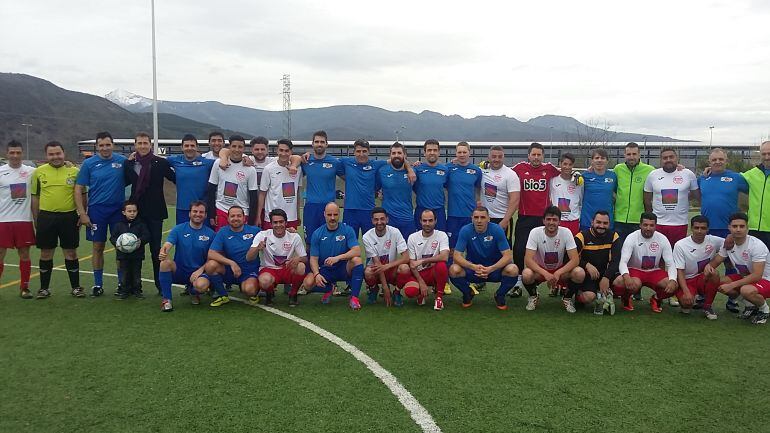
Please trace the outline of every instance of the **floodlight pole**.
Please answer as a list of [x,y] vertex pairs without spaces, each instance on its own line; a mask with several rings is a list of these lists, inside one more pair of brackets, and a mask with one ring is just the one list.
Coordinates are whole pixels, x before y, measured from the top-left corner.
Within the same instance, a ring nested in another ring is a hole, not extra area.
[[159,149],[158,140],[158,118],[157,95],[157,86],[156,63],[156,53],[155,30],[155,6],[154,8],[155,1],[151,0],[152,26],[152,64],[153,86],[153,146],[154,154],[157,154]]
[[709,147],[711,150],[713,138],[713,132],[714,126],[710,126],[709,128],[710,130],[710,134]]
[[29,160],[29,129],[32,125],[33,124],[23,123],[20,125],[26,127],[26,140],[25,144],[26,154],[26,159]]

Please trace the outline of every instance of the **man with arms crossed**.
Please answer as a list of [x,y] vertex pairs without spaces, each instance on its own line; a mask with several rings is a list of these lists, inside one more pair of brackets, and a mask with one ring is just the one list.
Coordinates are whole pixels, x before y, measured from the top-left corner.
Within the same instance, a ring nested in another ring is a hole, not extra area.
[[700,295],[704,296],[703,309],[706,317],[710,320],[716,320],[717,316],[712,307],[719,283],[719,276],[713,273],[706,276],[704,272],[706,267],[722,247],[725,239],[708,234],[709,230],[709,219],[702,215],[697,215],[692,218],[690,223],[692,234],[676,243],[673,250],[673,261],[677,271],[677,279],[679,290],[675,293],[681,303],[682,313],[689,313],[695,302],[695,296]]
[[[372,304],[376,302],[380,287],[384,290],[385,301],[387,306],[391,306],[391,299],[390,284],[399,288],[411,275],[407,245],[399,230],[389,225],[388,215],[384,208],[376,207],[371,211],[371,216],[373,228],[366,232],[362,239],[367,259],[367,265],[364,271],[364,276],[368,290],[367,303]],[[400,293],[396,295],[397,299],[396,305],[401,306]]]
[[424,305],[428,292],[428,285],[434,287],[435,293],[434,310],[439,311],[444,309],[443,299],[444,289],[448,280],[448,270],[446,264],[449,253],[449,240],[445,232],[435,229],[436,219],[434,211],[426,208],[421,215],[421,221],[422,229],[410,235],[407,242],[410,258],[410,267],[413,276],[412,281],[416,280],[419,286],[419,292],[417,296],[418,305]]

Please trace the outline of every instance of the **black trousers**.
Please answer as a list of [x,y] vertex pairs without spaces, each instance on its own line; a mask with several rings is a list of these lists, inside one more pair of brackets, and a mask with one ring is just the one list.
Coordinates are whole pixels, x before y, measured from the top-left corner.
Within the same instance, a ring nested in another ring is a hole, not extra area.
[[754,230],[750,230],[749,233],[752,236],[756,237],[760,240],[770,249],[770,232],[760,231]]
[[141,292],[141,276],[143,259],[121,259],[119,262],[119,266],[121,273],[121,278],[119,292],[123,294],[132,294]]
[[514,262],[518,268],[520,273],[524,270],[524,257],[526,249],[526,245],[530,232],[535,228],[543,226],[543,216],[525,216],[519,215],[515,227],[513,251]]
[[156,288],[160,293],[159,273],[160,261],[158,257],[161,246],[163,231],[163,220],[158,220],[146,218],[142,218],[142,222],[146,225],[150,233],[150,240],[149,244],[150,252],[150,256],[152,261],[153,273],[153,278]]

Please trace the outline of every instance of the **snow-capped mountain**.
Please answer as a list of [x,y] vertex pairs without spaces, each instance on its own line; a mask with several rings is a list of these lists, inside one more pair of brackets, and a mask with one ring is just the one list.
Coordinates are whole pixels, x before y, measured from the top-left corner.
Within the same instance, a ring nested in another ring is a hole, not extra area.
[[125,108],[130,108],[134,111],[151,106],[152,106],[152,99],[137,95],[122,89],[116,89],[105,95],[105,98],[110,101]]

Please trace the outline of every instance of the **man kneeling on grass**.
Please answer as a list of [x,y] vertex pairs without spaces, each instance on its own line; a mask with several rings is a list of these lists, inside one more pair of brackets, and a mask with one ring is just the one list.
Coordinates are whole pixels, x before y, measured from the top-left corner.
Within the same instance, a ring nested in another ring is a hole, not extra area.
[[[531,311],[535,310],[539,302],[537,287],[541,282],[546,282],[549,288],[553,289],[561,282],[565,283],[570,282],[578,284],[582,283],[585,277],[585,272],[578,266],[580,259],[574,238],[570,230],[564,227],[560,227],[561,211],[558,207],[550,206],[545,211],[543,218],[544,227],[537,227],[530,232],[527,240],[524,260],[525,268],[522,273],[522,282],[529,295],[526,310]],[[565,306],[569,310],[566,297],[563,301]],[[564,263],[564,256],[568,256],[568,261]]]
[[208,253],[208,260],[204,269],[217,295],[210,305],[215,308],[230,302],[224,284],[240,284],[241,291],[253,298],[258,294],[257,272],[260,266],[258,258],[252,261],[247,260],[246,255],[252,245],[254,237],[260,232],[259,227],[244,224],[246,217],[243,209],[239,206],[231,206],[227,213],[228,225],[220,229],[215,236]]
[[407,242],[410,258],[410,268],[413,274],[409,281],[404,283],[404,294],[408,297],[416,297],[419,305],[424,305],[428,294],[428,285],[433,286],[435,294],[434,310],[439,311],[444,309],[443,300],[444,289],[448,279],[448,271],[446,263],[449,255],[449,240],[446,233],[435,229],[436,221],[435,211],[426,208],[420,215],[422,229],[410,235]]
[[[276,284],[292,284],[289,293],[289,306],[298,306],[298,298],[297,293],[303,282],[305,274],[307,258],[304,243],[299,234],[287,231],[287,213],[281,209],[273,209],[268,216],[271,225],[270,229],[261,231],[255,236],[251,246],[245,258],[249,261],[256,259],[261,251],[263,256],[262,261],[263,265],[259,271],[258,277],[259,289],[265,292],[265,305],[272,305]],[[250,293],[251,302],[257,302],[259,298]]]
[[401,306],[402,302],[399,290],[411,276],[409,265],[409,257],[407,245],[400,231],[396,228],[388,225],[389,219],[386,210],[380,207],[376,207],[371,211],[371,216],[373,228],[369,229],[363,236],[362,240],[367,258],[367,265],[364,271],[364,275],[368,290],[367,303],[371,304],[375,303],[381,286],[384,292],[385,303],[388,307],[392,304],[391,298],[390,285],[396,286],[395,294],[396,306]]
[[491,223],[487,208],[480,206],[475,208],[472,214],[472,223],[464,226],[460,229],[453,256],[453,263],[450,267],[449,272],[452,282],[463,294],[462,306],[466,308],[472,305],[473,294],[470,287],[470,283],[500,282],[501,283],[494,297],[498,309],[507,310],[505,295],[517,282],[518,270],[512,259],[512,251],[502,228],[497,224]]
[[612,293],[610,289],[610,284],[617,276],[622,244],[617,233],[610,229],[610,216],[607,211],[599,210],[594,213],[590,228],[579,232],[575,237],[575,241],[580,257],[580,263],[579,267],[583,269],[585,276],[583,284],[570,283],[563,302],[567,311],[571,313],[576,312],[572,298],[573,294],[576,301],[584,305],[594,302],[594,314],[602,316],[606,310],[612,316],[615,312],[615,306]]

